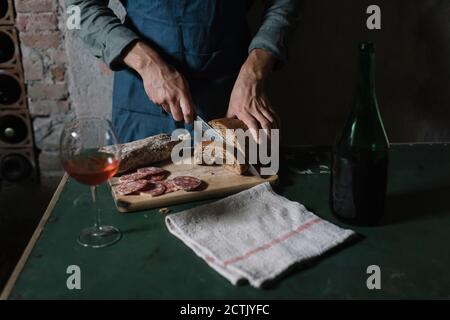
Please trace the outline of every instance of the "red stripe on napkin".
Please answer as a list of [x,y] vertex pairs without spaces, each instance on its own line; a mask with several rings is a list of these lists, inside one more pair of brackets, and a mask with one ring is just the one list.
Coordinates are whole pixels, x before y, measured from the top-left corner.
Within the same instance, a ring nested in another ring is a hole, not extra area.
[[[268,243],[251,250],[246,253],[242,255],[225,261],[224,264],[225,267],[229,265],[246,259],[252,256],[257,253],[268,249],[279,243],[284,241],[295,235],[300,233],[309,228],[315,224],[322,221],[319,217],[312,220],[285,234],[279,237],[274,239]],[[212,258],[212,256],[207,258]]]

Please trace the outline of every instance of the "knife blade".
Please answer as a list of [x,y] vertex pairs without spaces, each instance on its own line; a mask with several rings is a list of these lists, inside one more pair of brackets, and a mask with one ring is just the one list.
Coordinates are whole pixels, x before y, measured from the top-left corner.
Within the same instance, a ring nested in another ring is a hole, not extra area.
[[[202,131],[205,138],[211,140],[217,141],[221,143],[225,143],[226,145],[231,147],[232,150],[236,149],[238,154],[244,159],[245,159],[245,157],[242,153],[242,152],[239,148],[235,148],[233,143],[227,141],[225,137],[217,130],[213,128],[205,121],[199,116],[196,116],[196,121],[200,121],[202,126]],[[261,177],[259,173],[256,169],[252,164],[248,164],[249,166],[249,171],[252,175],[257,177]]]

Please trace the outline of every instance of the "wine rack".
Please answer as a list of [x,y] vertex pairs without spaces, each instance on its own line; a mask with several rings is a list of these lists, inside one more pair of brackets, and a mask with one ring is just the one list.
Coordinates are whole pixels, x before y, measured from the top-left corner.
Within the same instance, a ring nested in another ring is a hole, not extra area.
[[30,181],[39,180],[39,169],[34,141],[33,128],[28,108],[26,94],[20,49],[18,32],[15,27],[14,0],[0,0],[0,187],[9,186]]
[[14,27],[6,26],[0,26],[0,69],[13,69],[18,68],[22,65],[18,62],[20,62],[20,58],[18,42],[18,37],[17,32]]
[[0,69],[0,110],[9,109],[27,109],[24,82],[21,73],[18,69]]
[[14,25],[14,11],[13,0],[0,0],[0,25]]
[[31,148],[15,149],[10,150],[6,149],[0,149],[0,179],[2,187],[6,187],[21,183],[39,180],[39,171],[34,148],[30,147]]
[[0,148],[13,148],[32,147],[33,143],[32,127],[29,114],[26,110],[18,111],[0,111]]

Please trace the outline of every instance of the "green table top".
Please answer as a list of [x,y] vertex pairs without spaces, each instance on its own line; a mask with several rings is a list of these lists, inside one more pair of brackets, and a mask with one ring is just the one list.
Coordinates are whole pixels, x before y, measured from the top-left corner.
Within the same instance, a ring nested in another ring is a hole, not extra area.
[[[110,247],[99,249],[83,248],[76,243],[77,233],[92,222],[92,209],[87,188],[71,180],[65,184],[48,220],[43,226],[39,239],[31,244],[4,291],[3,296],[12,299],[75,299],[104,298],[121,299],[125,298],[176,299],[282,299],[323,298],[450,298],[450,279],[448,272],[450,257],[447,245],[450,241],[450,145],[396,145],[392,147],[389,177],[389,193],[386,218],[383,224],[377,227],[353,227],[363,238],[330,253],[307,266],[293,271],[272,287],[265,289],[256,289],[248,285],[234,286],[209,267],[179,240],[167,231],[163,215],[154,210],[125,214],[118,214],[106,186],[101,187],[99,197],[104,222],[119,227],[123,233],[121,241]],[[302,203],[319,216],[346,227],[332,216],[328,207],[329,173],[297,174],[288,171],[282,175],[277,191],[288,198]],[[68,290],[66,286],[67,275],[66,270],[69,265],[78,265],[81,269],[81,290]],[[367,266],[374,264],[381,268],[381,290],[367,290]],[[177,212],[207,201],[172,206],[172,212]]]

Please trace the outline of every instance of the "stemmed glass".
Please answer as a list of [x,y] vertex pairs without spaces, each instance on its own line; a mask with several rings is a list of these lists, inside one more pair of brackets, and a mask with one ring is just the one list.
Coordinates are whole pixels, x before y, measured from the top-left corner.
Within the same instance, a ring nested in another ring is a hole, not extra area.
[[100,224],[100,211],[96,204],[97,192],[97,186],[105,182],[117,173],[120,162],[120,150],[117,139],[112,126],[110,122],[104,118],[90,117],[79,117],[69,119],[66,123],[63,130],[60,141],[60,154],[63,167],[70,176],[82,184],[90,186],[93,202],[95,207],[94,226],[83,229],[78,236],[78,243],[85,247],[98,248],[107,246],[116,242],[121,238],[121,234],[119,230],[112,226],[105,226]]

